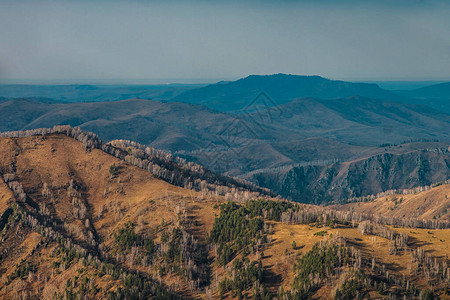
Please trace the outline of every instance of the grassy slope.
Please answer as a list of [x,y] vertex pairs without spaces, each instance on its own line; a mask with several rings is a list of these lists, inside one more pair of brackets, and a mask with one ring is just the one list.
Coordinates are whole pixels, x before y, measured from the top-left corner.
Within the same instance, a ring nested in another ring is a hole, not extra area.
[[370,202],[355,203],[351,203],[343,205],[337,205],[336,208],[345,210],[349,209],[353,209],[357,212],[362,212],[386,215],[391,215],[395,217],[406,218],[411,217],[421,219],[431,219],[436,218],[442,220],[450,220],[450,184],[435,187],[429,190],[414,194],[404,195],[394,195],[382,197]]

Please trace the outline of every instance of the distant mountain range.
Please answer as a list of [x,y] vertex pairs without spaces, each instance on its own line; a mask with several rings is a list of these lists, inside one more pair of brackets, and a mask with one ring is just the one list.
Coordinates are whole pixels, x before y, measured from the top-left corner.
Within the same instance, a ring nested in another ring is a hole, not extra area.
[[172,98],[182,92],[194,88],[202,87],[204,84],[174,84],[152,85],[59,85],[36,85],[14,84],[0,85],[0,97],[9,98],[47,98],[52,99],[58,102],[91,102],[114,101],[124,100],[132,98],[150,99],[157,100],[164,100]]
[[450,95],[450,81],[445,83],[436,84],[408,91],[397,91],[395,92],[400,93],[410,97],[417,98],[424,98],[449,99]]
[[[80,127],[85,130],[95,132],[104,140],[129,139],[161,149],[206,166],[216,172],[246,178],[265,187],[271,188],[286,197],[307,202],[327,202],[326,191],[320,192],[317,183],[324,188],[339,186],[342,191],[334,193],[333,199],[365,195],[392,188],[409,188],[420,184],[415,168],[401,175],[399,180],[383,179],[371,175],[362,181],[364,186],[356,189],[342,181],[343,176],[334,178],[328,185],[321,183],[326,179],[324,170],[335,169],[336,162],[340,163],[339,172],[355,172],[341,166],[343,162],[358,161],[365,166],[379,155],[395,155],[397,166],[407,161],[402,155],[413,152],[420,156],[421,150],[444,149],[450,144],[450,116],[446,111],[450,105],[441,98],[442,110],[438,105],[426,106],[427,98],[391,92],[383,89],[374,84],[355,83],[329,80],[318,76],[299,76],[279,74],[267,76],[251,76],[232,82],[223,82],[203,87],[178,90],[175,97],[168,97],[161,101],[134,99],[104,102],[61,103],[62,93],[57,98],[58,91],[49,89],[48,94],[54,93],[58,101],[46,98],[4,98],[0,100],[0,131],[19,130],[48,127],[63,124]],[[447,178],[450,161],[446,154],[438,151],[434,167],[429,170],[427,183]],[[446,84],[417,89],[419,95],[445,95]],[[296,176],[307,167],[314,172],[314,176]],[[93,86],[85,86],[78,91],[99,91]],[[130,94],[125,93],[110,98],[116,100]],[[417,179],[405,182],[411,176]],[[304,189],[315,190],[313,194]]]
[[394,91],[398,94],[408,97],[408,98],[402,100],[411,103],[418,103],[425,104],[429,106],[447,113],[450,113],[450,82],[445,83],[437,84],[411,90],[401,91]]
[[149,85],[44,85],[9,84],[0,84],[0,99],[21,98],[45,98],[52,99],[58,102],[96,102],[125,100],[134,98],[166,101],[185,102],[195,104],[201,104],[220,111],[235,111],[245,108],[263,92],[271,99],[266,104],[275,105],[280,105],[299,98],[308,97],[320,99],[335,99],[351,97],[356,95],[373,99],[379,99],[409,103],[423,104],[449,112],[448,103],[450,96],[450,82],[431,85],[411,90],[390,90],[384,89],[373,83],[349,82],[337,80],[332,80],[317,76],[306,76],[283,74],[275,74],[271,75],[253,75],[234,81],[224,81],[209,85],[201,84],[171,84]]
[[273,75],[252,75],[236,81],[230,82],[225,82],[183,92],[172,99],[171,101],[178,101],[204,105],[222,111],[233,111],[245,108],[248,105],[262,92],[266,93],[274,105],[278,105],[286,103],[298,98],[307,97],[322,99],[333,99],[344,98],[356,95],[379,99],[392,99],[397,96],[389,91],[381,89],[378,85],[365,83],[355,83],[326,79],[319,76],[304,76],[281,74]]

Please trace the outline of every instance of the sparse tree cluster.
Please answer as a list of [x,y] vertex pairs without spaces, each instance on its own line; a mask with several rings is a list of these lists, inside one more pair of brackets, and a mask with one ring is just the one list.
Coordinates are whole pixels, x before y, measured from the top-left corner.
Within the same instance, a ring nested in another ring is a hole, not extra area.
[[27,201],[26,200],[26,194],[24,191],[22,184],[20,182],[13,180],[15,181],[8,181],[7,183],[10,189],[12,190],[16,197],[18,201],[23,202]]
[[152,238],[146,235],[141,235],[136,233],[136,228],[133,223],[129,222],[121,227],[114,235],[114,245],[111,253],[115,256],[116,261],[127,265],[131,267],[135,265],[140,265],[149,269],[150,272],[161,278],[168,274],[176,274],[181,276],[192,291],[204,286],[209,280],[209,271],[208,254],[205,245],[199,243],[194,237],[185,230],[183,223],[176,227],[164,229],[161,233],[161,243],[155,243]]
[[354,263],[356,268],[360,263],[361,259],[359,251],[345,247],[332,241],[325,241],[314,244],[312,249],[305,254],[295,263],[293,268],[295,275],[294,279],[291,285],[291,290],[288,291],[280,290],[279,294],[279,298],[284,299],[306,299],[310,298],[312,292],[325,282],[325,280],[339,274],[342,270],[341,268],[350,266]]
[[230,200],[241,202],[260,195],[273,195],[269,190],[258,187],[252,183],[243,180],[220,175],[216,174],[201,166],[177,157],[175,157],[168,153],[138,144],[134,142],[123,140],[116,140],[106,144],[102,148],[104,151],[140,168],[147,170],[156,176],[167,181],[172,184],[199,191],[205,196],[221,195]]
[[221,205],[221,212],[219,217],[215,221],[209,237],[210,242],[216,245],[218,255],[217,260],[220,265],[225,265],[233,259],[237,254],[239,252],[243,251],[243,255],[245,256],[260,250],[262,243],[267,240],[267,236],[264,231],[264,221],[260,216],[250,217],[250,211],[243,206],[231,202]]
[[394,195],[404,195],[417,194],[421,192],[427,191],[433,188],[438,186],[450,184],[450,180],[447,180],[439,182],[429,185],[419,186],[414,188],[408,189],[393,189],[378,193],[374,195],[370,195],[361,197],[356,197],[348,199],[341,201],[337,201],[340,203],[344,203],[365,202],[369,202],[379,198],[381,198]]
[[388,246],[388,250],[390,254],[394,255],[398,254],[400,250],[406,251],[408,245],[409,235],[405,233],[399,233],[383,225],[375,223],[371,221],[361,221],[358,226],[358,230],[363,234],[367,234],[376,235],[385,238],[389,240]]
[[412,268],[411,271],[414,274],[419,274],[424,276],[428,283],[435,284],[440,282],[444,282],[449,289],[450,287],[450,269],[448,263],[448,257],[445,257],[444,260],[438,260],[438,258],[434,257],[429,253],[422,248],[417,248],[410,252]]
[[294,207],[282,213],[281,217],[281,221],[288,224],[309,224],[314,223],[331,226],[330,223],[350,224],[354,227],[359,223],[367,220],[378,224],[405,227],[416,228],[439,229],[450,228],[450,222],[439,220],[421,220],[413,218],[396,218],[391,216],[377,215],[363,213],[359,213],[352,211],[339,211],[325,207],[295,204]]
[[[253,299],[270,299],[270,295],[263,286],[262,279],[264,270],[261,259],[263,255],[265,244],[268,240],[267,234],[269,229],[265,224],[261,214],[270,215],[276,218],[276,214],[271,213],[286,205],[290,205],[287,202],[273,203],[263,200],[254,200],[246,203],[246,205],[239,205],[233,202],[229,202],[221,205],[220,210],[220,215],[215,221],[209,235],[209,241],[215,250],[216,256],[216,261],[219,266],[223,266],[226,272],[222,279],[218,283],[218,291],[221,298],[230,291],[230,296],[244,299],[250,292]],[[251,261],[247,256],[255,253],[257,260]],[[231,266],[228,264],[233,261]]]

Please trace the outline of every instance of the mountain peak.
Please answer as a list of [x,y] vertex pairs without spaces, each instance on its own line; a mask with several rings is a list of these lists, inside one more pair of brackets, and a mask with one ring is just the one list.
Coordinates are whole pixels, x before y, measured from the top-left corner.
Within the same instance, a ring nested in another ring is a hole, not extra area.
[[252,74],[248,76],[241,79],[242,80],[250,78],[278,78],[282,79],[287,78],[318,78],[328,80],[330,79],[328,79],[318,75],[303,75],[295,74],[279,73],[275,73],[273,74],[261,74],[263,75],[257,74]]

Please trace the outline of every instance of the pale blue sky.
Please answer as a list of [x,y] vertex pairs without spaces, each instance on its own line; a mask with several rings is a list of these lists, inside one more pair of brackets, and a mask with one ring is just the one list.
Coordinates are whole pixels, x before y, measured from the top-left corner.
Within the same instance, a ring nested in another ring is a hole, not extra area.
[[249,1],[244,4],[237,1],[11,1],[0,0],[0,82],[19,82],[92,81],[130,82],[142,80],[193,81],[200,79],[233,79],[253,74],[289,73],[294,74],[316,74],[331,78],[357,80],[450,80],[450,1]]

